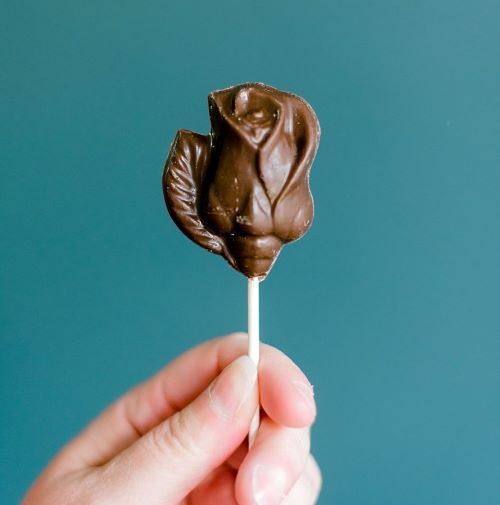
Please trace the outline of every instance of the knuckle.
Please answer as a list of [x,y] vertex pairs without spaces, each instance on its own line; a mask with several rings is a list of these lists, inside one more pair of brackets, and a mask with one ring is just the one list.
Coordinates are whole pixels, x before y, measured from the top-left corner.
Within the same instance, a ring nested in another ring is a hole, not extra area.
[[153,431],[152,441],[156,448],[162,456],[166,456],[169,458],[181,457],[187,454],[198,457],[202,455],[203,451],[199,444],[185,413],[181,411],[174,415],[159,429]]
[[318,464],[315,459],[312,455],[310,455],[308,461],[306,472],[309,481],[314,495],[316,499],[321,489],[322,485],[322,476],[321,471]]
[[235,342],[246,341],[247,337],[248,339],[248,334],[245,332],[237,331],[239,332],[234,332],[226,336],[229,341]]
[[290,492],[286,497],[282,503],[282,505],[312,505],[316,504],[320,493],[321,485],[321,476],[319,469],[311,455],[308,459],[307,465],[304,471]]

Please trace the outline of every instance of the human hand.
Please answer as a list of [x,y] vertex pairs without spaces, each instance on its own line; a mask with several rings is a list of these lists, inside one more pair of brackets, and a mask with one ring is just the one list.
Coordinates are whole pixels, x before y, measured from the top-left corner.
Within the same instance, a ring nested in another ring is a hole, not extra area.
[[246,335],[235,334],[207,342],[185,353],[149,380],[130,391],[106,410],[60,452],[35,483],[24,500],[23,505],[115,505],[155,504],[163,505],[313,505],[316,501],[321,483],[320,471],[309,452],[310,444],[309,428],[317,414],[311,385],[298,367],[280,351],[268,345],[262,345],[259,369],[259,384],[262,419],[254,445],[248,452],[245,441],[250,421],[257,407],[256,369],[250,359],[244,355],[246,348]]

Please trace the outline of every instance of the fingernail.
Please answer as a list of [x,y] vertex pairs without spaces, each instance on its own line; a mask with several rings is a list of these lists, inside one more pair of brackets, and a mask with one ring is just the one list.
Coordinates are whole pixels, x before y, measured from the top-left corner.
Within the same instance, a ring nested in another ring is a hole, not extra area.
[[209,388],[208,392],[210,403],[213,408],[224,420],[232,420],[245,403],[253,392],[255,386],[257,374],[256,366],[248,356],[241,356],[228,366],[222,372]]
[[256,465],[253,471],[252,478],[252,488],[254,501],[255,505],[278,505],[285,497],[285,488],[287,480],[286,475],[283,469],[275,467],[267,467],[263,465]]
[[308,383],[301,381],[297,380],[293,380],[292,382],[302,398],[307,404],[309,406],[315,409],[315,405],[314,394],[313,386]]

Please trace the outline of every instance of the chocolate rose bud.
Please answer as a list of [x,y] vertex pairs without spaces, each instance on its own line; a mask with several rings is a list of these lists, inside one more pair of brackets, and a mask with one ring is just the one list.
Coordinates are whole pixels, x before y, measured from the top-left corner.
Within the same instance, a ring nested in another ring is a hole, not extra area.
[[318,146],[320,130],[314,111],[302,98],[259,83],[247,83],[211,93],[208,98],[212,130],[210,135],[202,135],[185,130],[178,131],[167,160],[163,178],[163,188],[168,210],[174,221],[189,238],[212,252],[223,255],[232,266],[248,277],[264,277],[269,272],[283,245],[301,237],[311,224],[313,216],[313,202],[309,187],[309,171]]

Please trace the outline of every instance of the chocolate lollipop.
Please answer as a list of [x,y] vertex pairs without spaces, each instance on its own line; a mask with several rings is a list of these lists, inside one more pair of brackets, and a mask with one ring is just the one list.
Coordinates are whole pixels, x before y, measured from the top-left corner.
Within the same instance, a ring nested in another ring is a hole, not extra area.
[[[313,202],[309,187],[309,173],[319,142],[320,128],[314,111],[302,98],[260,83],[246,83],[210,93],[208,97],[211,126],[211,134],[205,135],[179,129],[166,162],[163,178],[163,189],[168,210],[175,223],[193,241],[212,252],[221,255],[236,269],[248,277],[248,317],[249,355],[258,365],[259,357],[259,282],[267,275],[285,243],[298,239],[308,230],[313,218]],[[253,443],[259,423],[258,411],[249,429],[249,444]]]
[[233,267],[249,278],[266,276],[284,245],[301,237],[310,226],[313,216],[313,202],[309,187],[309,172],[319,141],[320,128],[314,111],[302,98],[259,83],[248,83],[210,93],[208,99],[212,132],[204,135],[185,130],[179,130],[173,143],[164,169],[163,188],[168,210],[178,227],[193,241],[212,252],[222,255]]

